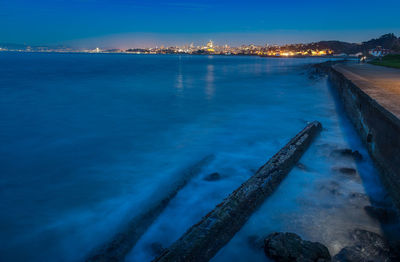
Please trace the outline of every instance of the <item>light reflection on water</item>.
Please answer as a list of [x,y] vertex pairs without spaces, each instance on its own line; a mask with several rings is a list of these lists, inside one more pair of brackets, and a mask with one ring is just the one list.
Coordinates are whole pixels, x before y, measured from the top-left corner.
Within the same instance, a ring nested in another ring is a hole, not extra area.
[[183,64],[179,63],[178,74],[177,72],[176,87],[178,89],[182,89],[184,88],[183,83],[182,65]]
[[206,80],[205,93],[208,100],[212,99],[215,91],[214,86],[214,65],[210,64],[208,65],[207,66],[207,71]]

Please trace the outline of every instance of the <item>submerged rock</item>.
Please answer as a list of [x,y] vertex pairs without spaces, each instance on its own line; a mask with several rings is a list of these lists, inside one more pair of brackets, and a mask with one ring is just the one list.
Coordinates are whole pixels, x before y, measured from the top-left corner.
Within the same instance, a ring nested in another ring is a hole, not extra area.
[[213,172],[215,173],[212,173],[208,175],[204,178],[204,180],[209,181],[216,181],[221,179],[221,175],[217,172]]
[[349,198],[354,199],[365,200],[369,200],[369,198],[366,194],[358,192],[353,192],[349,194]]
[[362,209],[363,207],[363,206],[369,203],[370,203],[370,199],[366,194],[358,192],[352,192],[348,194],[348,198],[347,199],[349,204],[353,205],[355,207],[353,208]]
[[336,167],[331,170],[333,170],[337,172],[339,172],[343,174],[350,175],[355,175],[357,174],[357,170],[353,168],[349,167]]
[[[332,261],[335,262],[367,262],[371,261],[372,262],[376,260],[370,260],[370,258],[368,253],[364,252],[363,248],[359,246],[352,246],[350,247],[346,247],[341,250],[338,254],[333,257]],[[384,261],[386,260],[381,260]]]
[[386,241],[379,235],[375,233],[365,230],[357,229],[352,232],[351,236],[356,242],[354,246],[349,246],[342,249],[338,254],[333,257],[332,261],[337,262],[367,262],[371,261],[378,262],[386,262],[395,261],[394,257],[391,253],[390,248]]
[[312,242],[303,240],[297,235],[293,233],[271,233],[264,241],[264,250],[267,256],[279,262],[280,261],[291,262],[289,261],[306,262],[311,262],[315,261],[322,262],[331,260],[331,257],[327,248],[323,245],[317,242]]
[[353,158],[354,160],[358,160],[358,161],[363,159],[362,155],[357,151],[358,150],[353,151],[350,149],[347,148],[343,149],[336,149],[332,151],[331,155],[333,156],[337,156]]
[[364,209],[369,216],[375,219],[376,219],[382,223],[392,223],[396,222],[398,218],[395,210],[391,208],[382,207],[370,206],[365,206]]
[[322,191],[325,191],[331,194],[336,196],[340,196],[344,194],[341,192],[339,183],[338,183],[335,181],[329,181],[331,182],[322,185],[318,188]]

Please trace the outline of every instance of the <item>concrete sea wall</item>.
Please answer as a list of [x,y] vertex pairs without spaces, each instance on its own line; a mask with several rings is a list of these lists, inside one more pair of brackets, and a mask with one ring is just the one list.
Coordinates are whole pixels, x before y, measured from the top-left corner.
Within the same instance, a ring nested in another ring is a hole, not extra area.
[[358,86],[341,73],[337,66],[329,64],[317,66],[317,71],[322,71],[327,72],[333,87],[337,90],[346,112],[351,121],[367,147],[370,154],[380,169],[381,178],[390,195],[394,200],[398,208],[400,208],[400,120],[394,115],[367,94]]

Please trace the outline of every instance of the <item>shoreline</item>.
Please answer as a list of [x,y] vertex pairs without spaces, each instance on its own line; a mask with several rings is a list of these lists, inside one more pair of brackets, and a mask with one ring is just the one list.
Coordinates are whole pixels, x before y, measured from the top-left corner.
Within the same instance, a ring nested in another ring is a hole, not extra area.
[[357,57],[347,56],[335,56],[331,55],[321,56],[271,56],[264,55],[248,54],[200,54],[178,53],[164,53],[166,54],[158,53],[154,54],[150,53],[145,53],[123,52],[95,52],[73,51],[17,51],[13,50],[13,51],[8,50],[6,51],[0,51],[0,53],[21,53],[44,54],[84,54],[97,55],[104,54],[127,55],[142,55],[157,56],[155,55],[164,56],[212,56],[235,57],[249,57],[272,58],[280,58],[284,59],[297,58],[323,58],[330,59],[334,58],[341,59],[350,59],[348,60],[358,59]]

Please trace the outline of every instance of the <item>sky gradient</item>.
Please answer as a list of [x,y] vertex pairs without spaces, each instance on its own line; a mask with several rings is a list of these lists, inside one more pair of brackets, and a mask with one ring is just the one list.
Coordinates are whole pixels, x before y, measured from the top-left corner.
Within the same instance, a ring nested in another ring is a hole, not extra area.
[[145,1],[107,0],[0,0],[0,43],[23,43],[35,45],[44,44],[62,44],[85,47],[117,47],[121,48],[183,44],[193,42],[198,45],[212,38],[216,43],[234,45],[251,43],[262,44],[268,43],[275,44],[329,40],[340,40],[358,42],[391,32],[400,35],[400,1],[343,0],[329,1],[257,1],[253,0],[239,1],[234,0],[213,1],[209,0],[197,1],[190,0],[182,1],[163,1],[149,0]]

